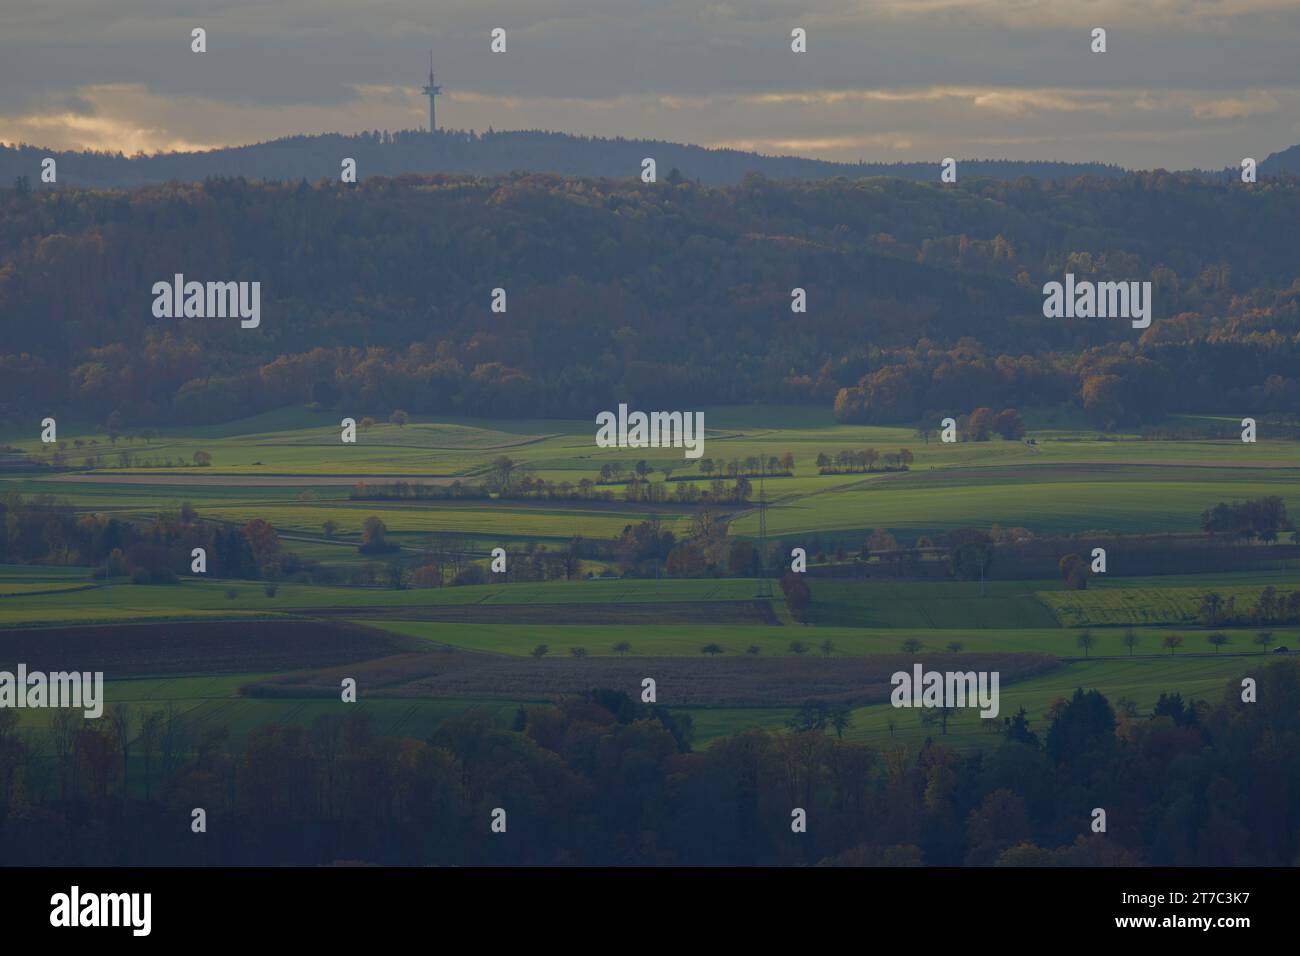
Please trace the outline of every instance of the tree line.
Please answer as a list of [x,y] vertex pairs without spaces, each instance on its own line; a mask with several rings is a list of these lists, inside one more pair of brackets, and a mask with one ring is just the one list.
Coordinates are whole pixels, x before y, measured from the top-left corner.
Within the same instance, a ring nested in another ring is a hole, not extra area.
[[[1287,866],[1300,851],[1300,683],[1294,662],[1278,662],[1256,671],[1259,703],[1243,703],[1235,680],[1210,703],[1164,693],[1151,711],[1083,689],[1055,702],[1037,728],[1023,710],[994,722],[998,737],[982,747],[958,751],[931,737],[918,747],[865,745],[840,738],[845,718],[836,708],[809,703],[791,719],[788,732],[747,731],[695,750],[689,717],[602,689],[549,704],[525,704],[505,723],[474,707],[444,720],[423,740],[380,735],[364,712],[317,718],[310,726],[267,724],[238,739],[220,722],[191,723],[182,712],[113,705],[100,721],[63,710],[40,732],[20,728],[15,710],[0,710],[0,835],[10,865],[313,865],[344,861],[410,865],[545,864],[654,865]],[[194,807],[206,810],[206,834],[190,832]],[[490,830],[496,808],[506,811],[506,834]],[[1092,832],[1095,807],[1106,811],[1106,832]],[[796,808],[806,812],[806,833],[791,830]]]

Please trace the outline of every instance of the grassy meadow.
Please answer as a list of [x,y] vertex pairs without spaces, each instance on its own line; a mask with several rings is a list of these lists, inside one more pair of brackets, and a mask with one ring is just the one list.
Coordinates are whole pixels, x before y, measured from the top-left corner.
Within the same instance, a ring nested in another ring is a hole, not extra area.
[[[1084,686],[1147,711],[1162,691],[1209,698],[1262,661],[1275,644],[1300,648],[1296,628],[1226,628],[1229,643],[1216,653],[1196,617],[1200,598],[1211,589],[1246,606],[1265,588],[1300,589],[1300,568],[1190,575],[1096,577],[1086,590],[1067,590],[1059,579],[983,582],[808,577],[813,603],[802,625],[753,578],[595,580],[617,571],[609,560],[583,560],[581,580],[417,588],[223,580],[187,576],[170,585],[133,585],[127,578],[93,579],[87,566],[0,565],[0,651],[5,634],[66,626],[103,627],[104,640],[130,640],[133,627],[153,626],[177,643],[196,622],[324,619],[348,622],[413,639],[428,648],[524,659],[544,645],[549,656],[587,657],[597,686],[608,658],[726,655],[855,657],[898,654],[906,646],[921,662],[965,654],[1042,654],[1058,660],[1054,670],[1003,686],[1002,716],[1024,707],[1038,730],[1054,701]],[[654,479],[705,476],[681,451],[596,449],[591,421],[449,419],[358,427],[356,444],[340,442],[339,416],[297,407],[225,424],[116,439],[60,421],[61,469],[0,471],[0,494],[49,495],[76,511],[145,522],[188,501],[202,520],[237,526],[259,517],[276,527],[285,550],[330,567],[353,570],[371,560],[357,552],[363,521],[378,515],[402,550],[384,559],[415,563],[435,533],[455,534],[478,562],[496,545],[564,547],[573,537],[609,542],[653,511],[664,529],[685,536],[698,507],[627,503],[616,484],[612,502],[557,500],[359,501],[348,498],[354,482],[480,480],[502,454],[539,479],[576,484],[614,461],[629,469],[643,454]],[[1300,457],[1295,441],[1175,441],[1096,432],[1030,417],[1032,444],[1000,440],[946,445],[905,428],[840,426],[825,409],[759,405],[705,409],[705,455],[716,463],[793,454],[794,476],[765,479],[768,535],[775,540],[818,535],[853,554],[876,528],[909,542],[960,527],[1025,527],[1036,535],[1199,532],[1201,512],[1218,502],[1276,495],[1300,513]],[[197,660],[191,674],[109,673],[109,702],[180,709],[199,727],[226,724],[238,735],[267,722],[306,724],[338,707],[333,699],[251,698],[240,691],[265,673],[213,673]],[[508,722],[524,699],[365,698],[359,703],[383,733],[424,735],[449,715],[477,705]],[[876,704],[855,708],[846,737],[911,747],[941,733],[914,712]],[[690,707],[700,745],[754,726],[783,729],[790,707]],[[914,462],[906,472],[819,475],[816,456],[864,448],[912,451]],[[950,722],[946,739],[963,748],[994,739],[979,718],[963,712]],[[724,509],[732,537],[757,537],[759,512],[753,505]],[[0,441],[35,458],[50,455],[34,432],[0,434]],[[39,732],[45,716],[25,712],[24,725]],[[1171,653],[1161,642],[1176,632],[1185,642]],[[1127,627],[1138,637],[1132,649],[1120,641]],[[1078,644],[1083,628],[1094,634],[1092,647]],[[194,464],[197,451],[211,457],[207,467]]]

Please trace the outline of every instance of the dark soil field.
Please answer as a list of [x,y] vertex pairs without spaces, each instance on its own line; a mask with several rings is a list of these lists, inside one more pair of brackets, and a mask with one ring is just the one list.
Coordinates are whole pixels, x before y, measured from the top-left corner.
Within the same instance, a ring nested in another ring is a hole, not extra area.
[[781,626],[768,601],[703,601],[698,602],[626,603],[621,604],[563,603],[530,605],[486,604],[423,607],[298,609],[315,617],[373,618],[380,617],[397,620],[441,621],[480,624],[503,623],[560,624],[664,624],[762,624]]
[[162,674],[267,671],[323,667],[384,657],[422,645],[419,641],[353,624],[297,621],[225,621],[217,622],[165,623],[30,628],[0,631],[0,667],[12,671],[20,661],[31,671],[103,671],[107,679]]
[[[599,688],[619,689],[639,699],[643,677],[655,678],[659,703],[671,706],[792,706],[814,698],[859,706],[887,701],[892,688],[889,678],[899,670],[910,672],[917,659],[903,655],[828,658],[756,657],[685,658],[679,657],[609,657],[536,659],[449,652],[404,655],[259,681],[244,688],[248,696],[303,697],[338,695],[342,678],[356,678],[359,696],[369,694],[386,697],[454,697],[550,700]],[[998,671],[1003,684],[1043,673],[1059,665],[1053,657],[1033,654],[937,654],[919,660],[929,670]]]

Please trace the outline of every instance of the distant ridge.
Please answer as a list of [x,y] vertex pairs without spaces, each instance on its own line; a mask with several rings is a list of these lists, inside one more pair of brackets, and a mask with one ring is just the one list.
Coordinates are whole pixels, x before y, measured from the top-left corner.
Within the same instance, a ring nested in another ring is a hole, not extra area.
[[[0,148],[0,187],[10,187],[18,176],[27,176],[33,188],[39,188],[40,159],[52,155],[57,161],[60,186],[128,187],[170,181],[199,181],[209,177],[236,176],[259,180],[337,179],[343,157],[356,158],[360,177],[435,172],[486,175],[528,172],[621,179],[639,176],[642,158],[654,157],[659,180],[666,179],[675,167],[684,178],[712,185],[738,184],[749,172],[775,179],[817,180],[838,177],[889,176],[918,181],[938,181],[939,162],[883,163],[841,163],[789,156],[770,156],[730,149],[714,149],[660,141],[595,138],[543,131],[469,132],[440,130],[436,133],[411,131],[295,136],[251,145],[204,151],[131,156],[104,152],[58,152],[25,145]],[[959,176],[1012,180],[1025,176],[1041,179],[1063,179],[1083,176],[1118,177],[1126,172],[1121,167],[1098,163],[959,160]]]
[[1300,143],[1270,155],[1258,165],[1257,171],[1260,175],[1275,176],[1287,174],[1300,175]]

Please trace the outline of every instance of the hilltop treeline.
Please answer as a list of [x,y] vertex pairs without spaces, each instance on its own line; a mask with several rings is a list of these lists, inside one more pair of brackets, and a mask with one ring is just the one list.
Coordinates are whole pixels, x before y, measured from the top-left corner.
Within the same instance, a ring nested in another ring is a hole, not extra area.
[[[1151,713],[1083,689],[1053,705],[1043,727],[1031,727],[1023,711],[1000,720],[1001,744],[963,753],[930,739],[919,750],[879,749],[836,739],[816,719],[785,735],[751,730],[693,752],[690,719],[607,690],[519,710],[510,729],[476,709],[447,719],[425,740],[378,736],[363,714],[318,718],[311,727],[271,725],[256,728],[240,743],[214,721],[192,726],[181,713],[115,706],[101,720],[83,721],[78,711],[57,711],[44,741],[26,739],[16,731],[16,712],[0,710],[0,834],[8,865],[297,864],[362,861],[392,864],[821,865],[1295,865],[1300,847],[1300,683],[1294,663],[1280,662],[1258,671],[1258,703],[1243,703],[1235,681],[1213,706],[1163,694]],[[197,840],[188,827],[195,805],[206,810],[207,833]],[[506,834],[490,830],[495,808],[506,811]],[[795,809],[806,811],[807,832],[791,832]],[[1106,811],[1106,833],[1092,833],[1096,807]]]
[[[1291,413],[1300,405],[1300,290],[1290,246],[1300,209],[1300,185],[1287,179],[1246,186],[1158,172],[1064,182],[966,180],[951,188],[883,178],[784,184],[752,176],[733,188],[568,179],[555,176],[369,178],[357,185],[260,184],[218,179],[119,192],[69,189],[0,191],[0,401],[12,416],[89,408],[128,425],[212,422],[303,401],[352,414],[365,411],[586,417],[618,400],[653,409],[763,400],[834,405],[842,421],[913,422],[970,409],[1076,405],[1101,426],[1152,421],[1175,411]],[[1042,283],[1070,271],[1081,280],[1152,281],[1155,321],[1144,331],[1121,319],[1061,320],[1042,317]],[[247,330],[232,318],[154,319],[152,285],[178,273],[190,280],[261,282],[261,325]],[[791,313],[793,288],[807,290],[807,313]],[[505,314],[490,309],[497,287],[507,293]]]
[[[173,181],[194,181],[235,172],[253,179],[286,180],[337,178],[342,157],[355,158],[362,176],[444,172],[500,176],[518,171],[553,172],[592,177],[628,178],[639,175],[643,157],[655,157],[663,179],[674,175],[712,185],[735,184],[751,171],[775,178],[819,179],[833,177],[892,176],[924,182],[938,178],[936,162],[842,163],[791,156],[768,156],[732,149],[714,149],[662,141],[582,136],[538,130],[476,132],[441,129],[435,134],[414,130],[290,136],[264,143],[202,151],[133,155],[100,151],[57,151],[25,145],[0,146],[0,182],[7,184],[26,176],[37,189],[35,172],[47,156],[56,159],[60,182],[81,186],[132,186]],[[1100,163],[996,160],[962,160],[961,167],[965,175],[1011,180],[1024,176],[1047,178],[1123,175],[1120,167]]]

